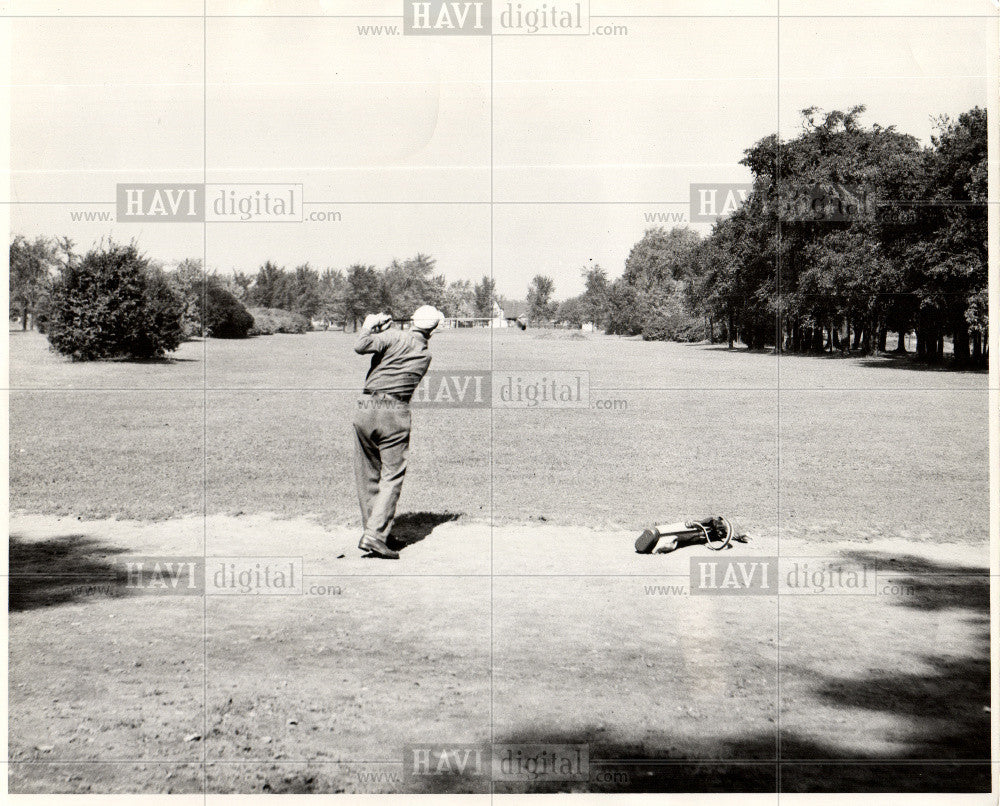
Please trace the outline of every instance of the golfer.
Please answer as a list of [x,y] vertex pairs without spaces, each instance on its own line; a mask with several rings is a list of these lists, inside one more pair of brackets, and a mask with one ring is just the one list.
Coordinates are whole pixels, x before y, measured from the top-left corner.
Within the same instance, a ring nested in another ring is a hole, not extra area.
[[359,545],[359,549],[386,559],[397,559],[399,554],[387,545],[405,473],[411,428],[410,398],[427,371],[431,360],[428,345],[431,334],[444,318],[435,307],[424,305],[414,312],[410,330],[388,330],[392,322],[390,314],[372,314],[367,316],[354,347],[356,353],[373,355],[353,423],[355,434],[355,471],[364,532]]

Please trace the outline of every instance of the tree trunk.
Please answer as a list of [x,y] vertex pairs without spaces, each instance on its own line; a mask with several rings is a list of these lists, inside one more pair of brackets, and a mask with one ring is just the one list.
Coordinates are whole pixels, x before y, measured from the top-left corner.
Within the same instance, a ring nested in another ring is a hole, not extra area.
[[968,326],[963,317],[957,320],[954,330],[953,337],[953,342],[954,356],[956,360],[964,363],[968,361],[970,357],[970,340]]
[[906,332],[901,329],[897,334],[897,345],[895,349],[895,352],[903,354],[906,354]]
[[887,346],[888,330],[886,326],[881,326],[878,332],[878,351],[882,353],[887,352]]
[[22,331],[26,331],[28,328],[28,307],[26,304],[22,306],[22,316],[21,314],[22,322]]

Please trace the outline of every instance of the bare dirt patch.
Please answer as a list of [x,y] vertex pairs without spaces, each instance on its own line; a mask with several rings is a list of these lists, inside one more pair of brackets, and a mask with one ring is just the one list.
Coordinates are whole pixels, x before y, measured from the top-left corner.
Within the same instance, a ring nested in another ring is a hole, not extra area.
[[[540,741],[589,744],[593,770],[590,783],[533,785],[531,791],[574,788],[597,791],[774,790],[779,773],[785,789],[821,790],[829,780],[846,789],[982,791],[988,783],[988,579],[985,552],[965,545],[914,542],[877,536],[782,539],[781,553],[848,557],[876,566],[894,586],[872,596],[693,597],[686,587],[693,549],[652,557],[633,554],[634,532],[420,516],[402,519],[406,545],[398,562],[364,559],[356,547],[357,531],[312,520],[256,516],[173,519],[156,523],[19,515],[11,526],[10,703],[11,791],[115,791],[354,792],[427,790],[402,775],[402,746],[408,742],[466,743]],[[323,593],[268,597],[196,597],[68,592],[59,572],[86,578],[122,555],[300,555],[307,586],[322,585]],[[776,552],[776,534],[764,534],[727,554],[749,559]],[[433,781],[432,789],[485,791],[482,780]]]

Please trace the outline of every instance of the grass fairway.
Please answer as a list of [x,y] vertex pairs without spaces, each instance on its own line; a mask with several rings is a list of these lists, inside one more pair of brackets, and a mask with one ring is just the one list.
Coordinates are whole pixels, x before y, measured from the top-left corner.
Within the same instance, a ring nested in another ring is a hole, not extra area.
[[[400,510],[451,512],[469,517],[630,526],[717,510],[739,518],[756,531],[830,526],[842,534],[872,529],[913,539],[985,539],[988,518],[986,375],[899,369],[893,360],[833,359],[750,355],[713,348],[547,331],[443,331],[432,339],[433,369],[580,370],[589,373],[593,408],[585,410],[415,410],[411,462]],[[273,512],[283,516],[315,515],[332,524],[357,522],[349,420],[368,362],[351,351],[352,335],[331,332],[248,340],[187,342],[169,364],[71,364],[52,355],[38,334],[11,334],[11,504],[13,511],[146,518],[202,513]]]
[[[482,778],[410,779],[401,762],[404,743],[554,742],[588,744],[592,766],[586,782],[501,784],[494,791],[988,791],[989,782],[987,399],[985,374],[922,371],[889,359],[779,358],[711,347],[530,330],[441,332],[432,339],[433,369],[578,370],[590,375],[589,409],[418,409],[398,532],[407,544],[398,563],[361,559],[348,423],[367,362],[351,351],[352,336],[336,332],[185,344],[171,363],[71,365],[50,354],[37,334],[11,333],[10,787],[12,792],[362,792],[491,791]],[[878,575],[877,595],[695,597],[687,587],[693,551],[637,556],[631,542],[643,526],[711,511],[736,517],[754,538],[724,554],[748,561],[770,556],[840,559],[866,565]],[[301,556],[308,590],[303,596],[203,597],[131,595],[117,579],[93,592],[85,584],[107,579],[115,556]]]

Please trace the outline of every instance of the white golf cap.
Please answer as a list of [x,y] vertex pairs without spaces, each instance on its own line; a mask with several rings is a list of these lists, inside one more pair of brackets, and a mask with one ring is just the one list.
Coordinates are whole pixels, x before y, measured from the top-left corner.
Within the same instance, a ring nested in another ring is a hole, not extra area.
[[418,308],[413,314],[412,319],[413,327],[422,330],[430,331],[437,327],[443,321],[444,317],[442,313],[434,307],[429,305],[425,305]]

